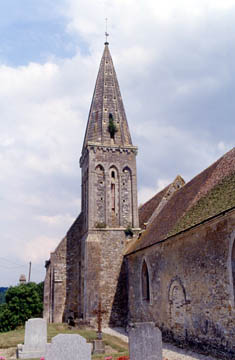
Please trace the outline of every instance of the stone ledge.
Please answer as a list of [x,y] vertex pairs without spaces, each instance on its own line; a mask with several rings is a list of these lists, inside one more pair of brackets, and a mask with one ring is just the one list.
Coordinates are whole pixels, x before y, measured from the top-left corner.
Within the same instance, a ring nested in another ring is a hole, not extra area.
[[[121,227],[117,228],[110,228],[106,227],[108,228],[92,228],[88,230],[88,232],[91,231],[125,231],[126,229],[126,227],[120,228]],[[132,228],[132,231],[141,231],[141,229],[139,228]]]

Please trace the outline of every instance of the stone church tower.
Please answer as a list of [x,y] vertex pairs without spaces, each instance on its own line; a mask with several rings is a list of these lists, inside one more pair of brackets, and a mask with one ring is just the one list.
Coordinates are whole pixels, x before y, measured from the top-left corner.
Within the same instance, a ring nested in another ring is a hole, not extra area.
[[106,42],[97,78],[89,115],[80,162],[80,166],[82,170],[82,196],[81,213],[69,230],[66,236],[51,255],[50,260],[46,262],[47,272],[45,282],[44,305],[44,315],[50,322],[57,322],[66,321],[70,316],[88,321],[94,320],[94,312],[100,300],[105,311],[104,322],[114,325],[121,325],[127,321],[127,275],[126,266],[123,258],[128,240],[128,234],[135,233],[139,226],[137,201],[136,160],[137,148],[132,143],[118,82],[107,42]]
[[106,41],[97,79],[89,115],[80,163],[82,170],[82,211],[85,216],[88,233],[95,228],[102,228],[106,225],[109,232],[111,228],[118,230],[128,227],[134,228],[138,228],[138,217],[136,187],[136,162],[135,157],[137,149],[132,143],[125,112],[114,67],[107,42]]

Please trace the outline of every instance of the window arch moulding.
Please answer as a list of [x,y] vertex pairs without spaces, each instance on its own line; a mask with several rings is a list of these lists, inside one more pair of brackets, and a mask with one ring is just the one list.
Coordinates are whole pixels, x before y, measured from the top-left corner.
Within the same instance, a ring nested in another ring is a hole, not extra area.
[[151,280],[150,267],[146,258],[144,257],[141,263],[140,280],[140,287],[141,303],[144,304],[151,304]]

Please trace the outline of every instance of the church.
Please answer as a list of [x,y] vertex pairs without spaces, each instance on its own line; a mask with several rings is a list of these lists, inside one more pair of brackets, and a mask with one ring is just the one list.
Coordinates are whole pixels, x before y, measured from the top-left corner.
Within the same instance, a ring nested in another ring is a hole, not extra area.
[[235,147],[209,167],[186,184],[181,176],[176,176],[174,181],[139,208],[137,201],[137,182],[136,165],[137,147],[133,145],[118,82],[107,40],[100,65],[90,109],[80,161],[82,189],[81,204],[81,212],[46,263],[46,276],[44,286],[44,317],[49,322],[65,322],[69,319],[91,325],[95,324],[95,312],[100,302],[104,311],[104,323],[110,326],[127,326],[132,322],[152,321],[161,329],[164,339],[181,344],[185,344],[230,359],[235,358],[235,165]]

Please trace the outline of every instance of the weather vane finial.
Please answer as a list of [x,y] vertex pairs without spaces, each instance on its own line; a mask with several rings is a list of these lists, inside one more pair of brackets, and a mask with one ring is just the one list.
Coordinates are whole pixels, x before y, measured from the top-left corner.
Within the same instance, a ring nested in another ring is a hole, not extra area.
[[108,37],[109,35],[107,31],[107,24],[108,20],[109,19],[105,18],[106,24],[105,38],[106,37],[105,45],[108,45],[109,44],[107,40],[108,40]]

